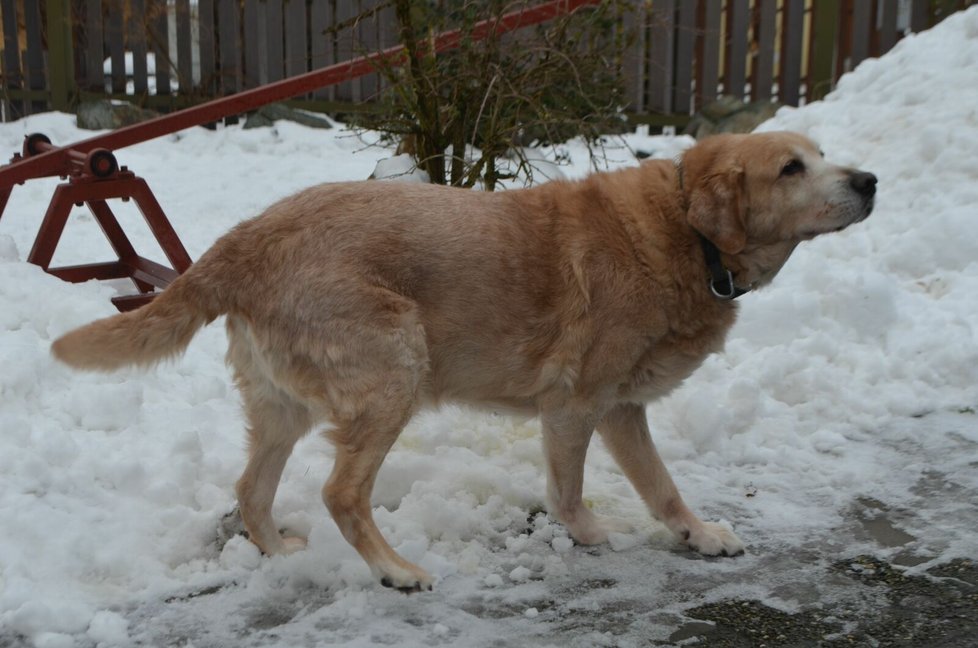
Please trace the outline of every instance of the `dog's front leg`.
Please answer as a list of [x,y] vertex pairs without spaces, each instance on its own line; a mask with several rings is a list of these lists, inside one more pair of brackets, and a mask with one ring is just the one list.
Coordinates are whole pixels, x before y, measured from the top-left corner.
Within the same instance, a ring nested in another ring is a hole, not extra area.
[[643,405],[635,404],[621,404],[609,411],[597,427],[606,446],[655,517],[663,522],[692,549],[706,555],[737,555],[743,553],[744,546],[734,533],[719,524],[701,521],[686,505],[657,452],[651,438]]
[[544,448],[548,466],[547,502],[550,514],[566,526],[571,536],[579,543],[588,545],[606,542],[610,531],[629,531],[632,526],[598,516],[585,506],[582,499],[583,473],[586,453],[594,428],[594,415],[590,412],[576,412],[563,409],[553,413],[544,413],[542,417]]

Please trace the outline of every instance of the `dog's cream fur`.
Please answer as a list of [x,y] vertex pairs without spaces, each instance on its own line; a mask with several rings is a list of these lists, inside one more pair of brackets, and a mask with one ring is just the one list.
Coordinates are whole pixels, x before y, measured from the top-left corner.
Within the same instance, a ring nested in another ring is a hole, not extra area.
[[421,404],[449,400],[520,410],[540,415],[549,474],[549,509],[581,544],[602,543],[614,524],[595,515],[582,502],[583,462],[595,428],[653,514],[689,546],[707,555],[741,553],[744,544],[727,528],[701,520],[685,505],[650,439],[643,404],[670,392],[722,345],[737,307],[712,295],[697,231],[717,245],[738,286],[761,285],[770,280],[800,241],[863,220],[871,211],[875,177],[826,163],[810,140],[790,132],[710,138],[686,151],[680,165],[660,160],[574,182],[553,182],[531,189],[489,193],[424,185],[371,182],[319,185],[276,203],[261,216],[236,226],[150,305],[78,328],[53,344],[54,355],[72,366],[106,370],[130,364],[149,364],[183,350],[199,327],[226,313],[230,344],[228,354],[249,420],[250,458],[237,487],[242,517],[252,540],[267,554],[286,553],[305,546],[301,538],[282,538],[270,514],[277,484],[295,442],[319,422],[329,421],[337,459],[322,496],[339,528],[384,584],[408,591],[430,588],[431,577],[393,552],[373,522],[369,497],[379,466],[404,425]]

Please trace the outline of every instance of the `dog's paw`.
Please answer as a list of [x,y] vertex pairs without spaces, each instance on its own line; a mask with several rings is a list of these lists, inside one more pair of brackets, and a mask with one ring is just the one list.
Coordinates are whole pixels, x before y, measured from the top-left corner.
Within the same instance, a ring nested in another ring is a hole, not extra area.
[[403,567],[394,565],[384,568],[379,568],[374,571],[379,577],[380,583],[385,587],[398,590],[403,593],[408,594],[432,590],[433,578],[422,569],[407,562]]
[[745,550],[745,545],[733,532],[721,524],[710,522],[703,522],[695,528],[683,532],[683,542],[692,550],[707,556],[735,556],[743,554]]
[[608,541],[609,534],[614,533],[628,534],[634,531],[633,525],[620,519],[595,515],[585,508],[572,518],[572,523],[564,522],[571,536],[578,544],[587,545],[601,544]]
[[281,553],[287,555],[303,550],[307,547],[307,541],[305,538],[297,536],[282,537],[283,548]]

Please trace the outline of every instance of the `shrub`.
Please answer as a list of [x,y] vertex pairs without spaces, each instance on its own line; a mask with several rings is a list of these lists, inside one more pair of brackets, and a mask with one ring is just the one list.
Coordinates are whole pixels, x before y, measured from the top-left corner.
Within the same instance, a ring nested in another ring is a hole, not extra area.
[[[623,127],[621,57],[627,38],[619,26],[624,0],[604,2],[538,26],[507,34],[494,34],[478,42],[471,37],[476,24],[534,4],[530,1],[474,0],[393,0],[400,31],[400,43],[405,47],[409,62],[402,67],[381,64],[380,71],[388,83],[380,98],[380,111],[359,117],[359,125],[382,132],[390,139],[406,140],[419,165],[435,183],[469,187],[479,184],[492,191],[500,179],[516,177],[532,180],[532,169],[523,147],[553,144],[579,135],[593,145],[603,133],[619,131]],[[434,34],[450,29],[461,29],[461,47],[436,54],[429,45]]]

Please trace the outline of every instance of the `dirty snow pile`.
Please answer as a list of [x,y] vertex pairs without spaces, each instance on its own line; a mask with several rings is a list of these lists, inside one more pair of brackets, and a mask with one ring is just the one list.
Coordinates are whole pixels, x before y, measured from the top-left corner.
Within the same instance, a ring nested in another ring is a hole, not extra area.
[[[782,111],[762,128],[800,130],[819,141],[828,159],[872,171],[880,178],[877,211],[862,224],[801,246],[771,287],[742,298],[741,316],[724,353],[713,357],[674,395],[649,407],[655,438],[687,501],[707,518],[727,520],[748,544],[748,555],[731,561],[692,561],[648,514],[597,440],[588,458],[585,495],[596,511],[636,521],[636,533],[614,536],[609,550],[573,547],[563,528],[542,514],[545,487],[538,422],[450,407],[415,418],[381,470],[374,498],[376,521],[395,548],[438,578],[434,594],[406,598],[378,587],[321,506],[320,489],[331,467],[332,448],[316,434],[300,443],[286,470],[274,509],[280,525],[309,535],[309,549],[287,557],[266,558],[222,522],[234,506],[233,485],[244,464],[243,418],[223,360],[226,339],[219,323],[204,329],[181,359],[146,372],[75,373],[51,361],[49,343],[66,330],[114,312],[109,300],[121,286],[96,283],[68,285],[24,262],[56,181],[34,181],[16,188],[0,223],[0,645],[55,647],[278,645],[546,645],[555,613],[542,603],[560,589],[583,609],[602,605],[602,596],[633,594],[658,612],[688,607],[669,575],[720,580],[703,598],[742,594],[792,605],[777,583],[723,585],[723,575],[758,567],[759,556],[797,549],[839,552],[843,514],[861,496],[896,505],[919,498],[920,480],[936,473],[958,492],[974,492],[978,427],[913,427],[912,418],[975,410],[978,397],[978,8],[953,16],[932,31],[904,39],[887,57],[862,63],[824,102]],[[366,178],[389,153],[339,127],[326,132],[280,122],[273,129],[193,129],[117,152],[121,161],[148,180],[194,259],[228,228],[286,194],[318,182]],[[978,553],[973,502],[935,495],[926,510],[903,522],[922,564]],[[54,260],[57,266],[113,258],[92,216],[77,208]],[[68,115],[45,114],[0,126],[0,155],[13,153],[26,133],[42,131],[58,144],[87,138]],[[634,135],[612,141],[604,167],[635,164],[634,148],[671,158],[692,140]],[[131,204],[115,206],[140,251],[164,261]],[[558,148],[574,162],[563,172],[574,177],[590,170],[584,145],[574,141]],[[592,567],[615,587],[597,592],[582,575]],[[582,627],[577,641],[590,646],[606,641],[598,630]],[[845,551],[858,551],[860,540],[845,539]],[[644,640],[657,636],[650,622]]]

